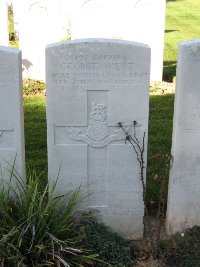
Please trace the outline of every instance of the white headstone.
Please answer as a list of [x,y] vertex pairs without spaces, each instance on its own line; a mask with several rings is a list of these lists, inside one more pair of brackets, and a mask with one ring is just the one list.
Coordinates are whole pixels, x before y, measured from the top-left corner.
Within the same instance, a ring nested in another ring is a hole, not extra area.
[[151,80],[162,80],[163,57],[164,39],[165,17],[165,12],[166,0],[94,0],[88,1],[84,0],[74,1],[76,3],[76,7],[72,16],[72,39],[87,38],[107,38],[129,40],[148,44],[151,48]]
[[[144,208],[142,196],[142,188],[140,178],[140,169],[133,147],[125,143],[123,131],[118,129],[117,123],[122,122],[127,126],[133,125],[132,123],[135,119],[140,125],[137,129],[137,137],[142,143],[143,131],[147,132],[148,124],[149,89],[150,55],[150,48],[142,44],[124,41],[117,41],[105,39],[86,39],[77,41],[71,41],[59,44],[54,44],[47,47],[46,56],[46,69],[48,141],[48,167],[50,180],[56,177],[61,166],[58,185],[58,193],[69,191],[77,187],[81,184],[87,185],[88,193],[93,193],[88,199],[88,208],[98,213],[99,219],[123,236],[130,239],[139,238],[143,236],[143,220]],[[147,135],[146,134],[144,159],[146,164]]]
[[6,0],[0,0],[0,45],[7,46],[9,45],[9,40],[8,23],[8,8]]
[[20,49],[22,50],[23,76],[24,77],[41,80],[44,80],[45,76],[45,47],[48,43],[59,41],[58,27],[59,25],[59,1],[43,0],[28,0],[16,1],[14,10],[18,13],[19,41]]
[[8,170],[11,170],[11,166],[12,166],[16,157],[16,161],[14,167],[16,171],[17,171],[21,178],[25,178],[25,163],[24,132],[23,104],[22,99],[22,84],[21,57],[21,53],[18,49],[8,48],[0,46],[0,163],[1,169],[0,173],[2,173],[5,180],[9,181],[10,174]]
[[173,130],[172,153],[173,159],[170,174],[168,200],[167,223],[167,230],[169,234],[179,231],[183,231],[187,228],[196,225],[200,225],[200,141],[200,78],[199,74],[200,66],[200,39],[180,43],[179,48],[176,91],[174,121]]

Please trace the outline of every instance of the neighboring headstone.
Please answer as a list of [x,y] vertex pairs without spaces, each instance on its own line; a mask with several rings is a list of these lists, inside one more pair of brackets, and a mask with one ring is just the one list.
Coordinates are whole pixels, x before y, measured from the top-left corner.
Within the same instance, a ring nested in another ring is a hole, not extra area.
[[[117,41],[105,39],[85,39],[77,41],[72,41],[48,46],[46,52],[46,70],[47,106],[48,150],[48,174],[50,181],[56,177],[61,165],[57,190],[60,193],[72,190],[82,184],[87,185],[88,193],[93,193],[88,198],[88,208],[98,213],[97,217],[121,235],[129,239],[141,238],[143,234],[143,221],[144,209],[139,164],[132,146],[124,142],[124,132],[118,129],[117,123],[122,122],[127,126],[133,125],[132,123],[135,119],[140,125],[137,129],[137,137],[142,143],[143,131],[147,133],[148,125],[149,93],[150,51],[149,47],[142,44],[124,41]],[[146,134],[144,159],[146,164],[147,135]]]
[[165,18],[165,12],[166,0],[94,0],[90,1],[82,0],[76,1],[76,8],[74,8],[74,14],[72,14],[72,39],[89,38],[105,38],[120,39],[139,42],[148,44],[151,48],[151,80],[162,80],[163,56],[164,40]]
[[7,46],[9,45],[9,40],[8,23],[8,8],[6,0],[0,0],[0,45]]
[[180,43],[179,48],[176,90],[175,109],[173,130],[172,151],[173,160],[170,174],[168,199],[167,222],[167,230],[170,235],[178,231],[182,232],[187,228],[196,225],[200,225],[200,141],[200,78],[199,74],[200,66],[200,39]]
[[14,9],[17,13],[19,32],[19,44],[22,51],[23,77],[41,80],[45,80],[45,47],[48,43],[59,41],[58,27],[59,25],[59,1],[45,0],[39,0],[37,1],[33,0],[15,1],[14,5],[16,5]]
[[58,0],[60,1],[59,14],[59,24],[60,38],[61,40],[65,39],[70,39],[71,35],[71,15],[73,11],[73,6],[75,1],[73,0]]
[[2,174],[4,179],[9,182],[10,171],[16,157],[16,161],[14,167],[15,170],[24,180],[25,176],[25,158],[24,135],[24,122],[23,113],[22,90],[22,84],[21,57],[21,52],[17,49],[9,48],[0,46],[0,169],[0,179]]

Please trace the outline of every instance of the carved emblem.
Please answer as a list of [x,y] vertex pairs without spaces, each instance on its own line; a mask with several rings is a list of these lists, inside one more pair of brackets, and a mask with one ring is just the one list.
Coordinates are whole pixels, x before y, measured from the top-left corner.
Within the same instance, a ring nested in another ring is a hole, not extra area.
[[115,130],[115,134],[111,135],[109,135],[109,130],[107,125],[105,121],[106,119],[105,109],[105,105],[101,104],[92,103],[91,108],[89,124],[86,135],[82,135],[80,130],[76,128],[72,127],[70,127],[72,128],[66,127],[69,134],[69,136],[72,140],[76,140],[85,142],[89,145],[93,147],[102,147],[108,145],[110,142],[123,140],[125,137],[124,133],[122,129],[117,129]]

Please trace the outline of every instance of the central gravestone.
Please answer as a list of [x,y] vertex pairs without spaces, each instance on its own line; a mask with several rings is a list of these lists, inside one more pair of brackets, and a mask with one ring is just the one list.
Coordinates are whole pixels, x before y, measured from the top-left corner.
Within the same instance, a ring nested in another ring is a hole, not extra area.
[[[143,220],[144,208],[142,196],[142,188],[140,178],[140,168],[134,150],[131,145],[125,144],[123,130],[118,129],[117,124],[121,122],[132,131],[132,123],[135,119],[139,124],[136,131],[138,139],[142,142],[143,133],[147,132],[148,124],[149,89],[150,49],[148,46],[131,42],[100,39],[86,39],[47,46],[46,54],[46,68],[48,143],[49,180],[55,179],[60,169],[59,181],[57,189],[58,193],[67,192],[83,184],[87,186],[88,193],[87,208],[97,213],[98,219],[126,238],[132,239],[141,238],[143,234]],[[145,143],[145,163],[146,161],[146,151],[147,137]]]

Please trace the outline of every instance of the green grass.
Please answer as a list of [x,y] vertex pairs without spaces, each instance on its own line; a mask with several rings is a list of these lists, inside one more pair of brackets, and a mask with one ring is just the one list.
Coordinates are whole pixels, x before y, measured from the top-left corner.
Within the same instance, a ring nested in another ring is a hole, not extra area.
[[[46,126],[46,96],[24,96],[24,109],[25,131],[25,139],[26,161],[26,167],[28,175],[34,168],[38,175],[45,170],[47,170],[47,149]],[[45,185],[46,181],[43,181]]]
[[165,161],[166,155],[170,155],[171,151],[172,128],[173,120],[173,116],[174,94],[168,94],[166,95],[154,95],[150,96],[150,102],[149,125],[148,148],[148,158],[147,181],[147,199],[150,201],[158,201],[159,199],[160,182],[164,175]]
[[200,29],[199,25],[200,19],[200,1],[196,0],[179,0],[171,1],[167,1],[165,35],[164,61],[164,72],[163,76],[165,80],[172,80],[176,75],[177,50],[179,41],[188,40],[196,38],[200,38]]

